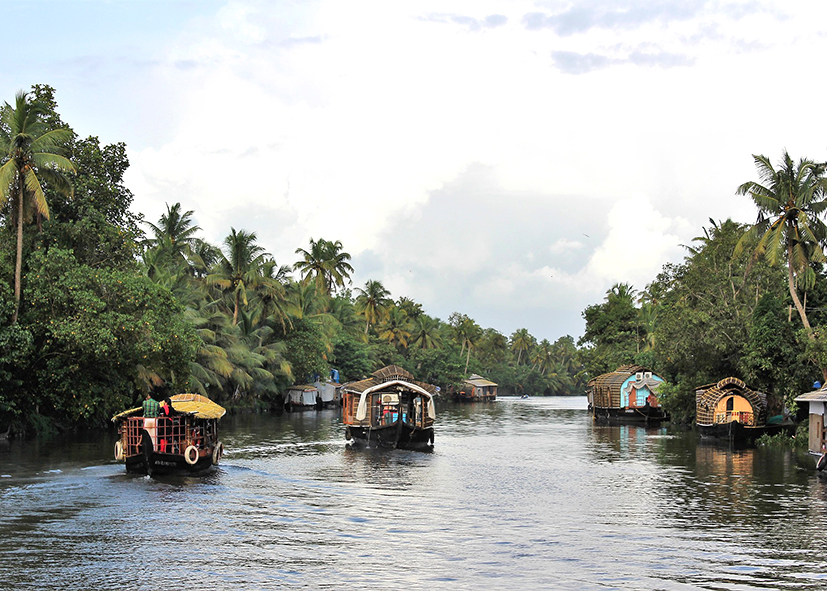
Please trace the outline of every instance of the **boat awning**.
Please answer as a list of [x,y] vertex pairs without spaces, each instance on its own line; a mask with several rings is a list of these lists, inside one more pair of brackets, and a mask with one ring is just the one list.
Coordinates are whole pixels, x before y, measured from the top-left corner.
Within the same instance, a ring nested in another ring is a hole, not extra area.
[[402,380],[391,380],[393,381],[384,382],[368,388],[361,392],[359,403],[357,408],[356,419],[360,421],[364,420],[367,415],[367,401],[370,393],[383,390],[395,386],[399,386],[421,394],[428,399],[427,411],[429,418],[435,419],[435,408],[432,394],[417,384]]
[[[219,419],[226,413],[225,409],[208,398],[197,394],[185,393],[175,395],[170,398],[173,409],[179,413],[192,415],[200,419]],[[138,407],[121,412],[112,418],[113,422],[131,415],[142,413],[142,407]]]

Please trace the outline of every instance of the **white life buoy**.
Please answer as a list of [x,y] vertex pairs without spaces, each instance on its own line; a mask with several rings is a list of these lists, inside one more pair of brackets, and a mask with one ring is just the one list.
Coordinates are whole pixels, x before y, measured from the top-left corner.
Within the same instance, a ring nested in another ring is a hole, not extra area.
[[184,453],[185,461],[190,465],[195,465],[199,458],[199,451],[195,446],[191,445],[186,448]]
[[223,444],[219,440],[214,447],[212,457],[213,465],[218,465],[223,454]]
[[124,458],[124,451],[122,442],[119,440],[115,442],[114,451],[114,456],[116,461],[122,461]]

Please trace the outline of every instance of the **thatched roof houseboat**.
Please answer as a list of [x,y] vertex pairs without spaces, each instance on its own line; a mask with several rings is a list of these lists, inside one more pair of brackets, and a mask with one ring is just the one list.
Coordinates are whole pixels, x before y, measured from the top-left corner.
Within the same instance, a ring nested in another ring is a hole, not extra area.
[[696,388],[696,423],[702,436],[735,441],[751,441],[763,434],[779,432],[786,427],[780,423],[767,424],[767,398],[765,394],[747,387],[743,381],[734,377],[727,377],[714,384],[709,384]]
[[435,408],[433,398],[437,390],[436,386],[416,381],[412,375],[401,367],[390,365],[373,373],[371,378],[345,384],[343,388],[343,422],[346,427],[346,438],[356,444],[370,446],[396,447],[411,449],[426,449],[432,447],[434,439]]
[[472,374],[468,379],[463,380],[464,387],[454,396],[454,400],[458,402],[491,402],[496,401],[498,384],[487,379],[477,374]]
[[656,393],[663,379],[653,374],[651,370],[639,365],[624,365],[613,371],[596,377],[588,382],[587,393],[590,409],[595,419],[616,420],[627,422],[658,422],[667,418],[660,405]]

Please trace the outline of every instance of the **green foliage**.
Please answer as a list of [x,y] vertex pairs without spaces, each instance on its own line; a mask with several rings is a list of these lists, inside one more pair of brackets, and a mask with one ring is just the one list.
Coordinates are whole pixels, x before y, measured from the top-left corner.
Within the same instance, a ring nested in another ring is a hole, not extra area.
[[641,335],[642,331],[639,320],[639,312],[634,303],[634,292],[628,284],[617,284],[609,290],[603,303],[589,306],[582,313],[586,326],[584,334],[578,343],[585,346],[582,358],[587,372],[592,377],[615,370],[619,366],[633,362],[636,354],[640,353]]
[[315,375],[327,377],[329,370],[326,354],[326,349],[323,342],[321,329],[311,321],[303,319],[293,322],[293,328],[284,337],[286,348],[285,356],[291,365],[293,375],[298,383],[305,383],[311,381]]
[[157,375],[178,390],[186,385],[189,373],[188,364],[194,355],[198,341],[192,329],[183,319],[180,309],[169,291],[136,274],[112,269],[96,269],[80,264],[69,251],[53,247],[50,251],[36,250],[30,258],[30,270],[27,277],[27,311],[22,323],[31,331],[37,353],[24,368],[30,397],[40,413],[78,423],[101,424],[117,411],[138,400],[144,385],[140,378],[141,371]]

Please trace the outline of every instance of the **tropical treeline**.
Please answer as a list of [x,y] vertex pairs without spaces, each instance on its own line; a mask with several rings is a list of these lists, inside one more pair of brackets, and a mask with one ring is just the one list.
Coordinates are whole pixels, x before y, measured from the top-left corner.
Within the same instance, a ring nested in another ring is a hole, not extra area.
[[662,272],[639,292],[626,283],[613,286],[602,303],[585,308],[586,331],[579,343],[588,375],[594,376],[629,362],[651,367],[669,382],[660,390],[666,406],[678,421],[691,422],[694,418],[695,388],[731,376],[742,378],[750,387],[767,393],[772,413],[795,409],[793,398],[812,389],[815,382],[824,383],[827,364],[827,284],[824,271],[824,248],[827,232],[823,216],[827,206],[826,165],[806,159],[795,161],[785,151],[777,165],[765,156],[754,156],[758,178],[732,190],[756,205],[757,217],[754,224],[709,220],[709,225],[689,246],[683,263],[664,265]]
[[0,429],[42,431],[104,424],[114,413],[137,403],[146,391],[196,391],[231,407],[278,408],[285,388],[337,370],[342,380],[359,379],[386,364],[397,363],[450,395],[470,373],[480,373],[500,384],[500,394],[582,394],[586,376],[573,338],[538,341],[524,327],[506,336],[456,311],[445,321],[428,315],[420,304],[401,295],[394,296],[377,279],[353,287],[351,258],[340,241],[318,238],[297,249],[295,260],[277,263],[253,232],[232,227],[221,244],[210,244],[201,237],[194,213],[173,202],[159,220],[147,220],[130,210],[133,196],[122,182],[128,163],[124,144],[101,145],[96,137],[81,138],[59,117],[52,87],[39,85],[3,107],[0,116]]

